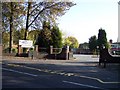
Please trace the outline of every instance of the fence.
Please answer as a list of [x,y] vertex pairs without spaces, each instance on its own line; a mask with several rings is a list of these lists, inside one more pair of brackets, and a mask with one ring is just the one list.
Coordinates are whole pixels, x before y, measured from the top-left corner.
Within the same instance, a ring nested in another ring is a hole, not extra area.
[[[53,46],[49,46],[51,47],[49,48],[40,47],[36,46],[36,50],[34,54],[34,57],[38,58],[42,58],[55,59],[63,59],[68,60],[69,58],[69,47],[68,46],[63,48],[53,48]],[[38,50],[38,51],[37,52],[37,50]],[[71,54],[70,53],[70,55],[71,55]]]

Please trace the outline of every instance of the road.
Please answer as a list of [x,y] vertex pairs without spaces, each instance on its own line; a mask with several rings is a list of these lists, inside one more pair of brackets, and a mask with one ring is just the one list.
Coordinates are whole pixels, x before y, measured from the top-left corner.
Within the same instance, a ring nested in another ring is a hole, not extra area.
[[117,69],[115,65],[111,70],[109,65],[107,69],[98,66],[98,63],[94,61],[95,62],[84,62],[80,60],[70,60],[62,61],[64,60],[59,61],[55,60],[6,60],[4,59],[2,63],[2,82],[3,80],[2,86],[3,90],[5,88],[76,88],[89,89],[87,88],[94,90],[92,89],[99,90],[108,90],[113,88],[118,89],[120,88],[119,72],[118,67]]

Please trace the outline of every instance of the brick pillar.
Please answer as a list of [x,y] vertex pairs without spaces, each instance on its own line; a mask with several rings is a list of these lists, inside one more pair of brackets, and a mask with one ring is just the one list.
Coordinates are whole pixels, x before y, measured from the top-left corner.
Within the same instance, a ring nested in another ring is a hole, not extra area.
[[18,54],[19,56],[22,52],[22,48],[21,45],[18,45]]
[[66,60],[69,60],[69,46],[66,46]]
[[35,48],[33,54],[33,59],[38,58],[39,57],[38,50],[38,45],[35,45]]
[[35,46],[35,51],[38,52],[38,45]]

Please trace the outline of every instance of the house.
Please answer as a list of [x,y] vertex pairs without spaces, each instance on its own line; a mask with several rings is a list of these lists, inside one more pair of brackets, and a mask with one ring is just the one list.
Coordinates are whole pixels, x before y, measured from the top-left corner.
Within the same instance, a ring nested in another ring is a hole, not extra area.
[[91,54],[89,47],[89,43],[85,43],[87,42],[79,44],[79,48],[74,48],[73,51],[74,54]]
[[112,54],[120,55],[120,42],[116,42],[111,44],[111,49],[110,49]]
[[111,39],[110,44],[111,48],[110,46],[110,52],[114,55],[120,55],[120,42],[115,42],[113,43]]

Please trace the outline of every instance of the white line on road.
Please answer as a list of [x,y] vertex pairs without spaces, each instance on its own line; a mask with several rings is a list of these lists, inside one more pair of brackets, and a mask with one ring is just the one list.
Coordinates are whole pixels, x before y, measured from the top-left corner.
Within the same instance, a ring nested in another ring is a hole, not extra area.
[[14,72],[27,75],[37,77],[38,75],[28,73],[19,71],[14,70],[5,68],[1,68],[4,70]]
[[[119,84],[120,82],[114,81],[109,82],[111,81],[107,82],[106,82],[98,78],[91,77],[87,76],[82,76],[77,74],[69,73],[61,72],[57,73],[56,71],[56,75],[57,74],[68,76],[72,76],[70,75],[76,76],[82,78],[90,79],[95,80],[101,83],[106,84]],[[21,65],[12,64],[8,64],[6,65],[17,67],[22,67],[30,69],[35,70],[41,71],[49,73],[55,73],[55,71],[49,70],[40,69],[32,67]]]
[[99,83],[108,84],[119,84],[120,82],[105,82],[98,78],[91,77],[87,76],[81,76],[81,75],[78,77],[85,78],[95,80],[101,82]]
[[67,83],[68,83],[76,85],[83,86],[89,88],[93,88],[105,90],[105,89],[98,87],[89,85],[77,83],[76,82],[64,81],[62,82]]

